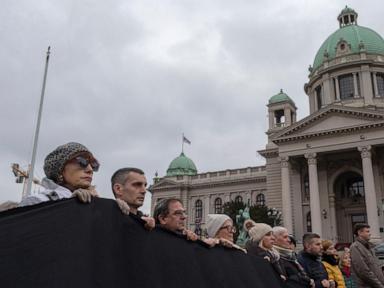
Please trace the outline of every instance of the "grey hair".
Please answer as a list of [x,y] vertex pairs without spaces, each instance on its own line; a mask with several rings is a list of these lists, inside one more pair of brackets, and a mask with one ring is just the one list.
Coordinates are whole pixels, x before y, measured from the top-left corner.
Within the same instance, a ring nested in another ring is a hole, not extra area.
[[169,205],[174,202],[177,202],[182,203],[182,201],[180,199],[176,198],[170,198],[166,199],[161,199],[155,206],[153,216],[154,219],[156,224],[160,224],[159,216],[166,217],[169,213]]
[[280,226],[277,226],[273,227],[272,231],[274,235],[280,235],[286,232],[288,232],[288,230],[284,227]]

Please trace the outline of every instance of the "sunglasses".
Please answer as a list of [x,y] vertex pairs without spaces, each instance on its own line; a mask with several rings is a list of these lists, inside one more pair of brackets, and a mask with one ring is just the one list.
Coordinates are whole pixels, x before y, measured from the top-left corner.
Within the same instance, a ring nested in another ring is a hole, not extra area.
[[87,158],[83,156],[78,156],[74,158],[70,161],[70,162],[78,164],[80,167],[84,169],[88,167],[89,164],[91,166],[93,171],[96,172],[99,170],[100,165],[98,161],[94,158]]

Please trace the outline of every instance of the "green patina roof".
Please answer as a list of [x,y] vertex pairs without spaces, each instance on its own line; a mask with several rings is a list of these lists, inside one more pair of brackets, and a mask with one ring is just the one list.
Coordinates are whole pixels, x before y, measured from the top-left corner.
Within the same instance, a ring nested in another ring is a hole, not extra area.
[[339,15],[339,17],[345,14],[350,14],[354,13],[352,14],[357,14],[355,10],[347,6],[345,6],[345,7],[341,12]]
[[313,69],[318,68],[325,60],[324,52],[328,52],[328,60],[334,59],[336,56],[336,49],[338,42],[342,39],[346,41],[351,47],[351,53],[359,53],[360,51],[359,44],[363,43],[365,51],[372,54],[384,54],[384,41],[382,37],[377,33],[371,29],[361,26],[355,24],[347,25],[342,27],[328,37],[325,41],[321,46],[316,55],[313,65]]
[[171,162],[167,170],[167,176],[191,175],[196,175],[197,173],[197,169],[194,163],[190,158],[186,157],[183,151],[180,155]]
[[293,102],[291,98],[286,94],[284,93],[282,89],[281,89],[279,93],[273,96],[269,99],[269,104],[277,103],[286,101],[290,101]]

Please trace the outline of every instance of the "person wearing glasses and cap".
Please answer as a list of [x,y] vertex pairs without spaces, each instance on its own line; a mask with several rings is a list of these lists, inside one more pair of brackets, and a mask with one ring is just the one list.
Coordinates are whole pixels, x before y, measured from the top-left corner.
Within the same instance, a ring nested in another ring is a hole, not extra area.
[[82,203],[89,203],[93,196],[98,196],[94,188],[91,184],[93,179],[93,173],[98,171],[99,167],[99,163],[90,151],[81,143],[71,142],[58,147],[46,156],[44,163],[44,170],[46,177],[42,180],[41,185],[44,190],[34,195],[27,196],[19,203],[19,207],[33,205],[48,201],[53,201],[73,197],[77,197]]
[[209,238],[205,241],[213,247],[211,238],[215,240],[214,244],[216,245],[219,244],[226,247],[239,249],[246,253],[244,249],[234,243],[234,235],[236,232],[236,228],[233,224],[233,220],[228,216],[224,214],[207,214],[207,222],[206,227],[208,236]]

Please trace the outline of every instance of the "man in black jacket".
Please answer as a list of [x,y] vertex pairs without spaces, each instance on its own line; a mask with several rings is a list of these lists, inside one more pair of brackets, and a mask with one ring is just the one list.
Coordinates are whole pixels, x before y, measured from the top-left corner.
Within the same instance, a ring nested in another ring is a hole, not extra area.
[[321,239],[319,235],[314,233],[308,233],[303,235],[303,240],[304,250],[300,252],[298,256],[298,260],[301,265],[304,269],[308,276],[314,280],[316,288],[321,288],[325,287],[327,288],[334,287],[333,283],[328,280],[328,275],[326,270],[321,261],[322,250]]
[[275,237],[275,242],[274,249],[279,253],[280,257],[280,264],[284,272],[286,279],[286,285],[294,287],[314,287],[314,280],[310,279],[302,267],[299,263],[297,259],[296,254],[291,248],[291,242],[290,237],[286,228],[279,226],[273,227],[273,234]]

